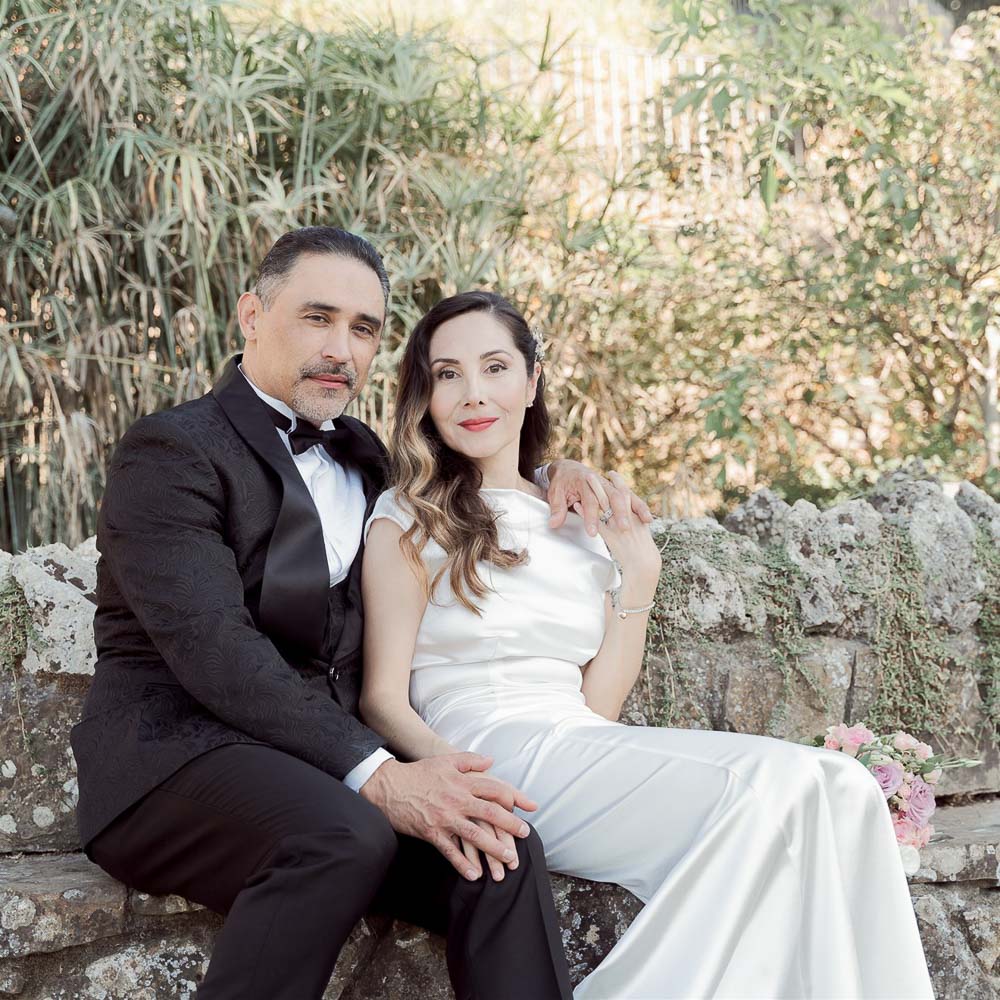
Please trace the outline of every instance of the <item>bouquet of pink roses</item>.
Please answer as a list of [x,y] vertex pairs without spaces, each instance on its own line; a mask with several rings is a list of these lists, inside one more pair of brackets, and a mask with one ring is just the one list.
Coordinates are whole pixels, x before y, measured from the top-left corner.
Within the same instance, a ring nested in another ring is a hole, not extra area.
[[814,737],[813,745],[844,752],[862,762],[875,776],[887,800],[906,874],[914,874],[919,868],[919,849],[926,846],[935,829],[929,821],[936,808],[935,791],[944,769],[979,765],[980,761],[934,754],[931,746],[902,731],[878,736],[862,724],[848,725],[842,723],[827,727],[826,734]]

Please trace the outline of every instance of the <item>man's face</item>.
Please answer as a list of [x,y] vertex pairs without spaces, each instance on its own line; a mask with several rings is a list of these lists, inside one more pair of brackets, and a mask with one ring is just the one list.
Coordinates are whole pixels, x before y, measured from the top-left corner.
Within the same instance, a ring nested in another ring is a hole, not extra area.
[[378,345],[385,320],[384,297],[379,278],[371,268],[358,261],[329,253],[301,255],[265,309],[257,294],[245,292],[238,301],[239,320],[246,342],[242,367],[260,389],[286,403],[297,413],[316,425],[339,416],[362,389]]

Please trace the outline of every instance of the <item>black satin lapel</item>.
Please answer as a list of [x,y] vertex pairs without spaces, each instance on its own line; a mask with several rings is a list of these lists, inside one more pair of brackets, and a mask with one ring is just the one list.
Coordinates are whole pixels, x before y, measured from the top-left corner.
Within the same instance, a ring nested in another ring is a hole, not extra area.
[[268,547],[263,576],[260,603],[260,622],[265,632],[295,646],[321,653],[328,611],[329,573],[322,527],[317,509],[305,483],[279,436],[263,404],[237,367],[243,355],[238,355],[229,362],[211,391],[240,436],[280,478],[283,490],[282,502]]
[[[376,501],[385,488],[385,462],[376,470],[372,470],[370,475],[363,475],[362,482],[366,503],[365,512],[362,525],[366,524],[374,508]],[[350,568],[347,595],[349,603],[358,609],[362,609],[362,591],[361,576],[364,542],[362,537],[355,559]]]

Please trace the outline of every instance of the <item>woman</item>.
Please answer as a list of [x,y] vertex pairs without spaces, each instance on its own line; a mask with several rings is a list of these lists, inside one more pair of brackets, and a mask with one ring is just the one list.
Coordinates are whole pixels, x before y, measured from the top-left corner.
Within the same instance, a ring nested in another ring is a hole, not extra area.
[[[859,761],[837,752],[758,735],[621,725],[616,719],[640,668],[649,612],[661,560],[648,528],[634,517],[626,530],[605,522],[593,539],[574,516],[556,531],[548,526],[549,511],[531,477],[546,445],[548,430],[538,345],[520,314],[500,296],[475,291],[441,301],[416,325],[401,363],[392,446],[395,489],[380,496],[367,523],[363,576],[366,616],[363,715],[397,752],[412,759],[467,750],[494,757],[493,772],[540,804],[530,818],[543,840],[549,869],[627,887],[646,905],[604,960],[576,989],[574,997],[933,998],[933,994],[888,810],[878,782]],[[462,842],[471,862],[478,852]]]

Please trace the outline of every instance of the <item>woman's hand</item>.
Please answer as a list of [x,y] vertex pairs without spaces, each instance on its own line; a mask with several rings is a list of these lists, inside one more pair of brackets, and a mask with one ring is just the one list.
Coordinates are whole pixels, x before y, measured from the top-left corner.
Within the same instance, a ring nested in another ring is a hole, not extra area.
[[[497,837],[505,847],[514,851],[515,855],[514,860],[505,864],[512,870],[518,867],[517,849],[513,837],[506,831],[479,819],[474,820],[487,834]],[[462,852],[476,870],[481,872],[479,857],[480,852],[478,848],[465,839],[458,838]],[[504,864],[492,856],[484,852],[491,874],[495,881],[501,881],[504,877]]]
[[549,524],[555,530],[563,525],[568,510],[573,509],[583,518],[586,530],[592,537],[598,534],[598,514],[609,508],[623,529],[630,511],[646,524],[653,522],[653,517],[646,503],[630,489],[625,479],[616,472],[609,472],[606,477],[595,472],[579,462],[559,458],[548,465],[549,484],[547,496],[552,514]]
[[[598,532],[607,545],[612,556],[621,568],[623,597],[626,603],[635,602],[645,604],[653,599],[662,567],[662,556],[653,538],[649,526],[631,509],[627,515],[626,525],[621,527],[621,517],[610,517],[606,523],[598,520]],[[572,508],[582,516],[582,505],[576,502]],[[610,475],[622,481],[615,486],[624,486],[624,480],[614,471]]]

